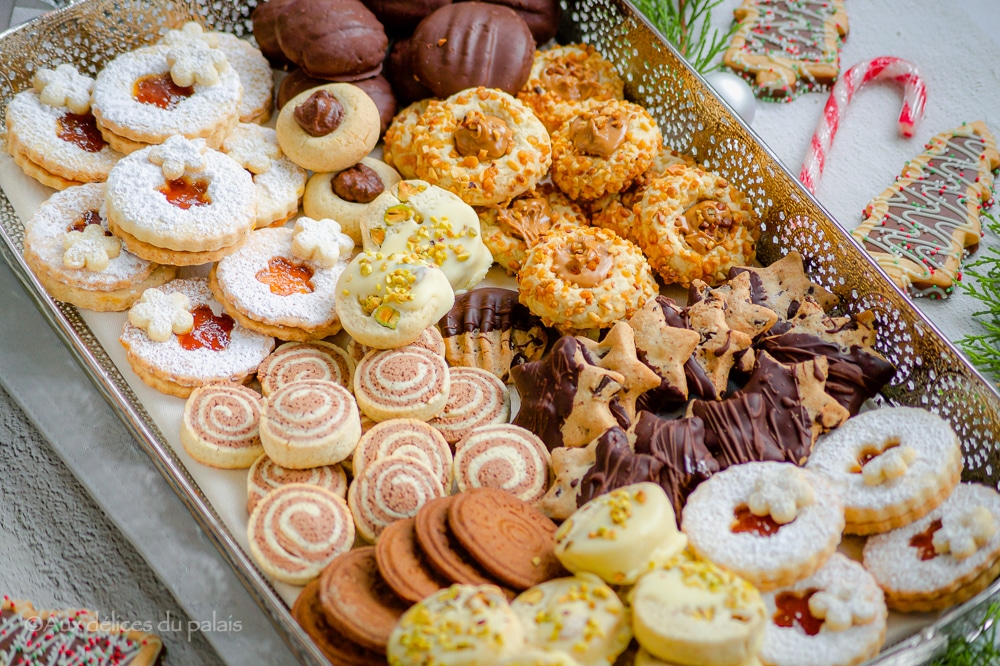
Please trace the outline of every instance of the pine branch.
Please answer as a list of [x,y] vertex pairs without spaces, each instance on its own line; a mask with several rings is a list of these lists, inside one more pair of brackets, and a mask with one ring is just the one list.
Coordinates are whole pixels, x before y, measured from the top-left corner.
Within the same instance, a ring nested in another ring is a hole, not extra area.
[[[985,308],[973,314],[985,332],[978,335],[968,335],[958,342],[975,365],[984,371],[1000,378],[1000,250],[992,248],[966,267],[965,272],[967,279],[961,283],[966,294],[982,302]],[[985,213],[987,228],[994,234],[1000,237],[1000,221],[993,214]]]
[[1000,648],[997,644],[997,626],[1000,621],[1000,602],[994,602],[990,604],[982,623],[984,629],[974,640],[970,641],[960,636],[954,636],[949,639],[945,654],[935,659],[930,666],[985,666],[1000,663]]
[[723,0],[634,0],[634,4],[664,36],[667,40],[671,42],[696,70],[704,75],[720,67],[717,58],[727,47],[738,26],[735,21],[725,33],[711,26],[712,12]]

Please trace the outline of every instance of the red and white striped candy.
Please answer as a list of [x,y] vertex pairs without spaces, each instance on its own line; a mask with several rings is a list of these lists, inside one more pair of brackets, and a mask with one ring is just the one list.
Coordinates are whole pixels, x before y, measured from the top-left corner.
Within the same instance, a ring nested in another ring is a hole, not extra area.
[[904,86],[903,104],[898,121],[901,135],[908,138],[912,136],[917,125],[923,117],[926,100],[926,86],[916,65],[898,57],[883,56],[853,66],[840,77],[832,89],[821,119],[815,131],[799,177],[804,186],[813,193],[825,166],[826,160],[841,120],[855,93],[874,80],[895,80]]

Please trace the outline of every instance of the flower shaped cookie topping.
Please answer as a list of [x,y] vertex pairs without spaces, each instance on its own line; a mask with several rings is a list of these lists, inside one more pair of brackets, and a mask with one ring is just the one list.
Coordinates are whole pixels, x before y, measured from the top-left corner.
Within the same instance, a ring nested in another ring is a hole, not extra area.
[[270,170],[273,160],[279,159],[282,154],[278,144],[275,130],[253,124],[240,124],[228,135],[223,144],[223,151],[227,154],[244,168],[254,174],[263,174]]
[[217,34],[210,32],[205,32],[200,24],[192,21],[185,24],[181,29],[169,30],[164,37],[162,41],[165,45],[172,46],[178,46],[186,44],[193,41],[202,41],[212,48],[217,47],[219,43],[219,39]]
[[326,268],[333,267],[342,257],[347,258],[354,249],[354,241],[348,236],[341,232],[340,224],[331,219],[316,220],[306,217],[299,217],[294,228],[292,251],[295,255],[302,259],[313,261]]
[[870,486],[879,485],[886,481],[900,477],[904,475],[917,456],[916,450],[909,446],[896,446],[884,451],[864,464],[862,468],[862,474],[865,485]]
[[834,585],[827,589],[817,592],[810,597],[808,603],[810,613],[817,618],[825,621],[823,626],[832,631],[845,631],[853,626],[867,624],[874,620],[878,608],[875,600],[862,595],[858,589],[843,585]]
[[942,527],[933,534],[933,545],[936,553],[941,554],[950,553],[955,559],[964,559],[972,555],[995,535],[997,531],[996,520],[988,509],[982,506],[978,506],[950,515],[946,514],[942,518]]
[[39,69],[33,77],[33,88],[40,93],[40,102],[55,107],[66,107],[75,114],[84,114],[90,111],[91,95],[94,84],[94,79],[85,75],[81,75],[73,65],[67,64],[61,64],[55,70],[47,69]]
[[791,523],[796,517],[800,508],[810,505],[814,502],[814,490],[799,469],[789,464],[766,468],[755,481],[754,488],[747,501],[747,506],[754,515],[759,516],[769,515],[779,524]]
[[227,71],[230,66],[223,52],[210,46],[202,40],[192,40],[171,48],[167,54],[167,60],[173,82],[178,86],[187,87],[197,83],[204,86],[211,86],[219,83],[221,74]]
[[157,342],[164,342],[170,339],[171,333],[180,335],[191,331],[193,327],[193,316],[189,310],[190,302],[187,296],[178,292],[166,293],[154,287],[144,291],[139,301],[130,310],[128,316],[130,322],[137,327],[145,330],[150,339]]
[[106,235],[102,226],[98,224],[89,224],[81,231],[69,231],[63,237],[63,245],[64,249],[63,262],[68,267],[76,269],[84,268],[91,271],[98,272],[107,268],[111,259],[119,256],[121,249],[121,244],[118,238]]
[[204,152],[208,148],[204,139],[188,139],[181,135],[173,135],[162,144],[152,147],[149,153],[149,162],[161,166],[164,177],[169,180],[180,179],[187,171],[200,171],[205,168]]

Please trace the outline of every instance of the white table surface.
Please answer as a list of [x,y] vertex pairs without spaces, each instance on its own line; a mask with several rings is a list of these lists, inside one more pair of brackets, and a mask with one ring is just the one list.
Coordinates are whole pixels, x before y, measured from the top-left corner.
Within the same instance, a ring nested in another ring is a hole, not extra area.
[[[172,663],[292,664],[291,655],[203,534],[42,319],[4,262],[0,264],[0,424],[0,594],[31,597],[43,604],[83,605],[134,619],[162,621],[168,612],[187,621],[239,620],[240,631],[195,632],[189,643],[185,630],[166,633]],[[901,96],[894,84],[875,84],[856,96],[841,127],[816,196],[848,229],[858,224],[862,207],[890,183],[905,161],[917,154],[930,136],[967,120],[984,119],[994,132],[1000,131],[1000,5],[994,0],[846,0],[851,28],[842,53],[843,68],[879,55],[904,56],[920,65],[928,86],[927,115],[911,141],[899,138],[896,123]],[[753,128],[793,173],[797,172],[827,96],[816,92],[786,104],[758,103]],[[959,293],[943,303],[924,301],[918,303],[952,340],[977,329],[968,315],[978,303]],[[724,22],[739,0],[725,0],[716,12],[716,22]],[[1000,240],[987,236],[983,246],[1000,246]],[[75,472],[81,484],[75,484],[64,463]],[[65,520],[66,507],[72,507],[74,520]]]

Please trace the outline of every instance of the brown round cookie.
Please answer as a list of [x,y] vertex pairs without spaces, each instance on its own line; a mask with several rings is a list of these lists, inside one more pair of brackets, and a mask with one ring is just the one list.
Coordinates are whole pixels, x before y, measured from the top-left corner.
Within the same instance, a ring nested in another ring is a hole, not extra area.
[[276,34],[276,28],[278,17],[293,0],[269,0],[256,6],[251,16],[253,33],[262,54],[276,67],[286,67],[290,62],[279,45]]
[[287,102],[302,92],[327,84],[329,81],[312,77],[299,68],[294,68],[287,75],[283,77],[278,87],[276,103],[278,110],[285,106]]
[[508,7],[478,2],[463,2],[442,7],[423,20],[417,27],[411,40],[411,62],[415,76],[439,97],[444,98],[465,89],[479,87],[498,88],[514,96],[527,82],[534,56],[535,42],[527,25],[517,13]]
[[492,488],[479,488],[456,495],[448,510],[448,524],[455,539],[489,574],[515,589],[526,589],[566,573],[553,553],[554,535],[557,527],[553,521],[527,503],[500,489]]
[[390,83],[400,105],[404,106],[414,102],[434,97],[434,93],[414,76],[410,47],[412,39],[406,38],[394,42],[384,63],[384,74]]
[[407,609],[409,605],[397,597],[382,578],[377,565],[374,546],[354,549],[340,556],[327,566],[320,578],[319,597],[327,620],[331,626],[350,640],[368,649],[384,654],[389,637],[399,618]]
[[[379,75],[371,78],[352,82],[355,86],[363,90],[375,103],[380,115],[380,136],[384,134],[397,111],[397,102],[390,83],[383,76]],[[279,86],[277,94],[277,106],[279,110],[289,101],[300,93],[329,83],[329,81],[312,77],[300,69],[295,69],[283,78]]]
[[415,526],[415,518],[393,522],[385,529],[376,543],[375,554],[379,570],[383,578],[398,596],[411,603],[416,603],[451,584],[428,565],[416,539]]
[[537,44],[542,46],[555,37],[558,29],[560,17],[560,8],[558,0],[484,0],[493,4],[498,4],[510,7],[518,13],[528,26]]
[[275,28],[277,41],[285,56],[300,67],[308,76],[337,81],[353,81],[371,77],[379,73],[388,44],[388,39],[380,21],[358,0],[292,0],[278,16]]
[[363,0],[366,6],[372,11],[385,27],[386,31],[392,35],[403,36],[411,34],[415,26],[424,18],[440,7],[451,4],[452,0]]
[[384,658],[380,653],[374,652],[352,642],[338,632],[328,623],[319,598],[320,582],[318,579],[308,584],[297,597],[291,611],[293,617],[303,629],[313,640],[327,659],[335,666],[378,666],[384,663]]

